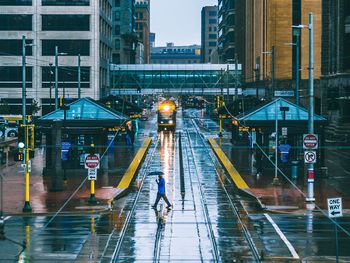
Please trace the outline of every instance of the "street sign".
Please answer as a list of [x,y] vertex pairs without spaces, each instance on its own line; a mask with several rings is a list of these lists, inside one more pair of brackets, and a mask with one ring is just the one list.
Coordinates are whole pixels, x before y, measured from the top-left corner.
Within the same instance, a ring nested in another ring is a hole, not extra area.
[[312,163],[316,163],[316,155],[317,157],[316,151],[305,151],[304,154],[304,162],[309,164]]
[[288,130],[288,128],[286,127],[282,127],[282,136],[287,136]]
[[88,171],[88,180],[97,180],[97,168],[89,168]]
[[327,199],[328,207],[328,214],[329,218],[343,217],[342,204],[342,198],[338,197],[336,198],[329,198]]
[[303,137],[303,148],[308,150],[317,149],[318,147],[318,135],[316,134],[304,134]]
[[95,168],[99,169],[100,167],[100,158],[99,154],[86,154],[85,157],[85,162],[84,160],[85,168],[87,169],[91,169]]

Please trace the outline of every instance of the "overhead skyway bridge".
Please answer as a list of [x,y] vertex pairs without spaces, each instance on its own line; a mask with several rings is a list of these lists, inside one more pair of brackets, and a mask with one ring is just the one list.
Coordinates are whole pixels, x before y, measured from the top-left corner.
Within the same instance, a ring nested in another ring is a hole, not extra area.
[[219,94],[226,95],[235,95],[235,87],[237,87],[238,95],[241,95],[242,91],[240,87],[240,83],[242,68],[240,64],[235,69],[235,64],[146,64],[134,65],[110,64],[110,88],[107,92],[107,95],[124,95],[151,94],[197,95],[215,95]]

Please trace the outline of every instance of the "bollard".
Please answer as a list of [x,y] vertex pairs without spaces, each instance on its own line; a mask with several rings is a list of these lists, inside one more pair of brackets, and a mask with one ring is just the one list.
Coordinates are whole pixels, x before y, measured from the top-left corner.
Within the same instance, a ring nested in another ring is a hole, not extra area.
[[299,176],[298,175],[299,161],[297,160],[293,160],[295,161],[291,161],[291,176],[294,180],[295,179]]

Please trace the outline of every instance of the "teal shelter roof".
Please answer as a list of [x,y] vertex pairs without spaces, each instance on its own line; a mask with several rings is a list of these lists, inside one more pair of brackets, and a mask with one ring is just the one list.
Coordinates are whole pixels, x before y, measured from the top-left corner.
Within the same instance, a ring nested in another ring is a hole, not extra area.
[[[253,122],[270,121],[274,121],[276,118],[276,106],[277,110],[278,120],[289,121],[308,121],[308,111],[304,108],[290,102],[282,98],[277,98],[269,103],[249,113],[243,114],[237,116],[238,121],[243,122],[249,121]],[[323,117],[315,114],[314,117],[314,121],[320,122],[324,122],[327,120]],[[285,107],[289,109],[285,113],[281,109],[281,107]]]
[[65,113],[65,109],[58,109],[42,117],[37,121],[40,123],[45,123],[50,122],[56,120],[64,120],[68,123],[90,123],[90,125],[96,124],[96,126],[108,126],[121,123],[128,119],[126,115],[109,108],[104,105],[97,102],[90,98],[82,98],[76,101],[75,101],[68,105],[68,109],[66,111],[66,117],[64,118]]

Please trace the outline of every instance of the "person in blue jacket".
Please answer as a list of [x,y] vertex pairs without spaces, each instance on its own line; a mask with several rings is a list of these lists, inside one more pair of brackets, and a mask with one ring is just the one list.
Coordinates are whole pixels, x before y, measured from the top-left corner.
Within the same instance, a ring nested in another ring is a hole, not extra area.
[[152,205],[152,208],[156,209],[157,205],[161,198],[166,202],[167,206],[167,207],[169,210],[172,206],[168,199],[166,195],[166,183],[164,177],[163,179],[163,175],[159,175],[158,178],[157,180],[156,178],[157,185],[158,183],[158,188],[156,200],[154,205]]

